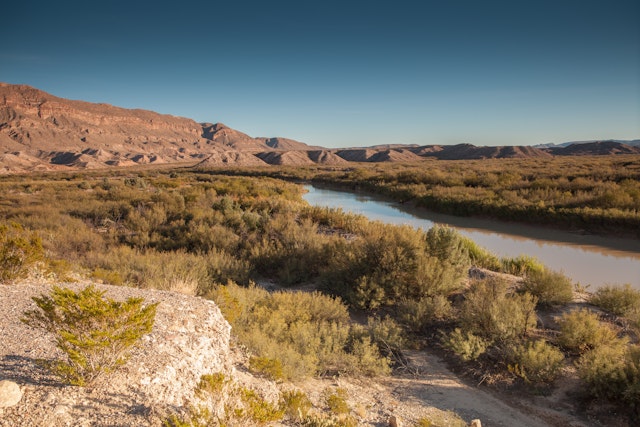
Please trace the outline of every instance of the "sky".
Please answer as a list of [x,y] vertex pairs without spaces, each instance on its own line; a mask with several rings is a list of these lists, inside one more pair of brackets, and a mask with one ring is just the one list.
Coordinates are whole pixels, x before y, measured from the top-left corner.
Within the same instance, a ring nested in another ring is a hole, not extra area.
[[253,136],[280,136],[330,148],[384,144],[428,144],[525,145],[599,139],[640,139],[640,3],[636,0],[518,0],[326,1],[143,1],[129,0],[35,1],[23,0],[4,5],[0,30],[0,82],[26,84],[64,98],[107,103],[127,108],[139,108],[191,118],[199,122],[220,122]]

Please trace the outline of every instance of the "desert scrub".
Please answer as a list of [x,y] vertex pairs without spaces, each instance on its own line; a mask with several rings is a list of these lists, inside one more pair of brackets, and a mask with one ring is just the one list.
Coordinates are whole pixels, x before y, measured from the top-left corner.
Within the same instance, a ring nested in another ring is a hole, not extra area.
[[[373,340],[377,337],[388,338],[396,334],[390,323],[373,325],[365,332],[361,327],[351,326],[346,306],[339,299],[317,293],[287,292],[269,292],[254,285],[244,288],[230,281],[226,286],[218,285],[208,296],[217,303],[226,319],[230,322],[240,342],[249,348],[256,358],[255,366],[268,371],[273,367],[281,366],[282,378],[287,379],[326,374],[351,374],[382,375],[389,372],[389,360],[381,355],[378,345]],[[280,367],[275,372],[280,377]]]
[[633,312],[640,312],[640,291],[634,289],[628,284],[621,286],[614,286],[608,285],[597,289],[590,299],[590,303],[599,307],[616,315],[625,316]]
[[[191,407],[185,416],[172,415],[166,419],[165,426],[212,426],[245,425],[263,425],[280,420],[284,417],[286,410],[282,400],[274,402],[265,399],[256,391],[237,383],[231,378],[220,372],[203,375],[196,389],[196,393],[200,399],[202,404],[196,407]],[[211,407],[219,407],[214,412]]]
[[282,380],[284,377],[283,371],[282,364],[279,359],[273,359],[265,357],[260,357],[252,356],[249,360],[249,368],[252,372],[257,374],[262,375],[273,380]]
[[304,392],[297,390],[289,390],[281,393],[280,402],[280,407],[284,409],[285,412],[285,416],[294,421],[300,422],[306,418],[313,406],[312,403],[308,397]]
[[591,396],[625,402],[637,410],[640,403],[640,346],[628,346],[626,339],[616,339],[606,344],[590,350],[582,355],[577,364],[579,377],[587,384],[586,391]]
[[538,304],[543,305],[563,305],[571,302],[573,295],[573,286],[571,280],[562,273],[543,268],[530,270],[526,275],[521,291],[528,292],[538,298]]
[[509,366],[509,370],[522,379],[527,383],[534,385],[543,385],[552,383],[559,375],[564,363],[564,356],[561,351],[549,344],[543,340],[536,341],[515,345],[510,352],[510,358],[512,362]]
[[497,279],[485,279],[474,283],[471,288],[465,295],[465,300],[460,308],[459,318],[463,332],[468,331],[497,345],[504,346],[523,339],[531,331],[535,329],[537,318],[535,310],[537,298],[527,293],[521,294],[509,292],[507,283]]
[[40,237],[35,233],[27,231],[18,223],[12,222],[8,224],[0,224],[0,283],[7,283],[27,276],[29,270],[35,263],[44,259],[44,251]]
[[558,338],[558,344],[563,348],[573,354],[581,354],[588,350],[594,349],[603,345],[607,345],[617,339],[617,333],[610,325],[600,322],[596,314],[587,309],[579,309],[563,314],[559,322],[560,330]]
[[468,331],[467,330],[464,334],[460,328],[455,328],[450,334],[443,337],[442,342],[443,346],[454,353],[464,361],[467,362],[473,360],[475,360],[483,354],[490,345],[491,343],[484,339]]
[[108,373],[125,362],[130,349],[137,344],[140,338],[152,330],[158,303],[143,306],[144,300],[140,298],[130,298],[123,302],[104,297],[105,291],[99,291],[93,286],[89,286],[77,293],[69,289],[54,286],[50,294],[32,298],[39,309],[25,311],[23,321],[30,326],[43,329],[54,335],[58,348],[64,353],[66,360],[54,361],[48,364],[52,371],[70,384],[83,386],[90,385],[101,376]]

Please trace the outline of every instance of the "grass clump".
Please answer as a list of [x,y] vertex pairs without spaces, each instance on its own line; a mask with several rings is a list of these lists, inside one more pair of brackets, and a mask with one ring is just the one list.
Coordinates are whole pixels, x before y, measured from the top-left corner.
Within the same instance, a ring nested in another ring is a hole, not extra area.
[[89,286],[79,292],[54,286],[50,295],[42,295],[33,299],[39,309],[25,311],[23,321],[28,325],[46,330],[54,335],[58,348],[66,355],[66,360],[53,362],[49,365],[52,371],[71,384],[83,386],[90,385],[101,376],[108,373],[125,362],[129,351],[143,335],[151,332],[155,318],[157,303],[143,306],[144,300],[140,298],[130,298],[123,302],[104,297],[104,291],[99,291],[93,286]]

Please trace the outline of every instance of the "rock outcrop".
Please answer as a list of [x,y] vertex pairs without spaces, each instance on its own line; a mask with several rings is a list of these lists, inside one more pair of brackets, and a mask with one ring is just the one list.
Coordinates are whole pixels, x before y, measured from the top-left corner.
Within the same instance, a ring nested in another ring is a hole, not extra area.
[[[197,401],[195,390],[202,375],[219,372],[234,376],[233,357],[229,347],[230,327],[215,304],[207,300],[170,292],[98,285],[99,289],[107,291],[107,296],[119,300],[131,297],[143,297],[147,303],[159,302],[155,323],[151,333],[143,337],[139,347],[135,348],[126,364],[91,388],[64,386],[38,363],[38,359],[51,360],[61,356],[52,339],[46,332],[30,328],[20,321],[23,311],[36,307],[30,297],[49,292],[49,285],[0,285],[0,336],[3,340],[0,349],[0,377],[23,386],[24,396],[16,405],[5,404],[4,413],[0,418],[0,426],[129,425],[160,425],[162,417],[169,413],[179,413]],[[85,285],[65,283],[65,286],[79,290]]]

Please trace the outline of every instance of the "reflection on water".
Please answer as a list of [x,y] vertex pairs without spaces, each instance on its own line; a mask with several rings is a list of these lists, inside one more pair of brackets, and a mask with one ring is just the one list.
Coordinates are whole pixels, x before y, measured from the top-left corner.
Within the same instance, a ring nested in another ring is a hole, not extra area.
[[346,211],[364,215],[370,219],[396,224],[405,224],[420,228],[428,229],[435,223],[448,225],[454,227],[461,233],[497,255],[514,257],[523,254],[535,257],[552,269],[562,271],[576,282],[586,285],[591,285],[591,290],[606,284],[617,284],[628,283],[640,290],[640,241],[631,239],[613,238],[590,235],[583,235],[540,227],[514,224],[482,219],[466,218],[438,214],[387,201],[371,196],[307,186],[307,192],[303,198],[311,204],[319,206],[338,207]]

